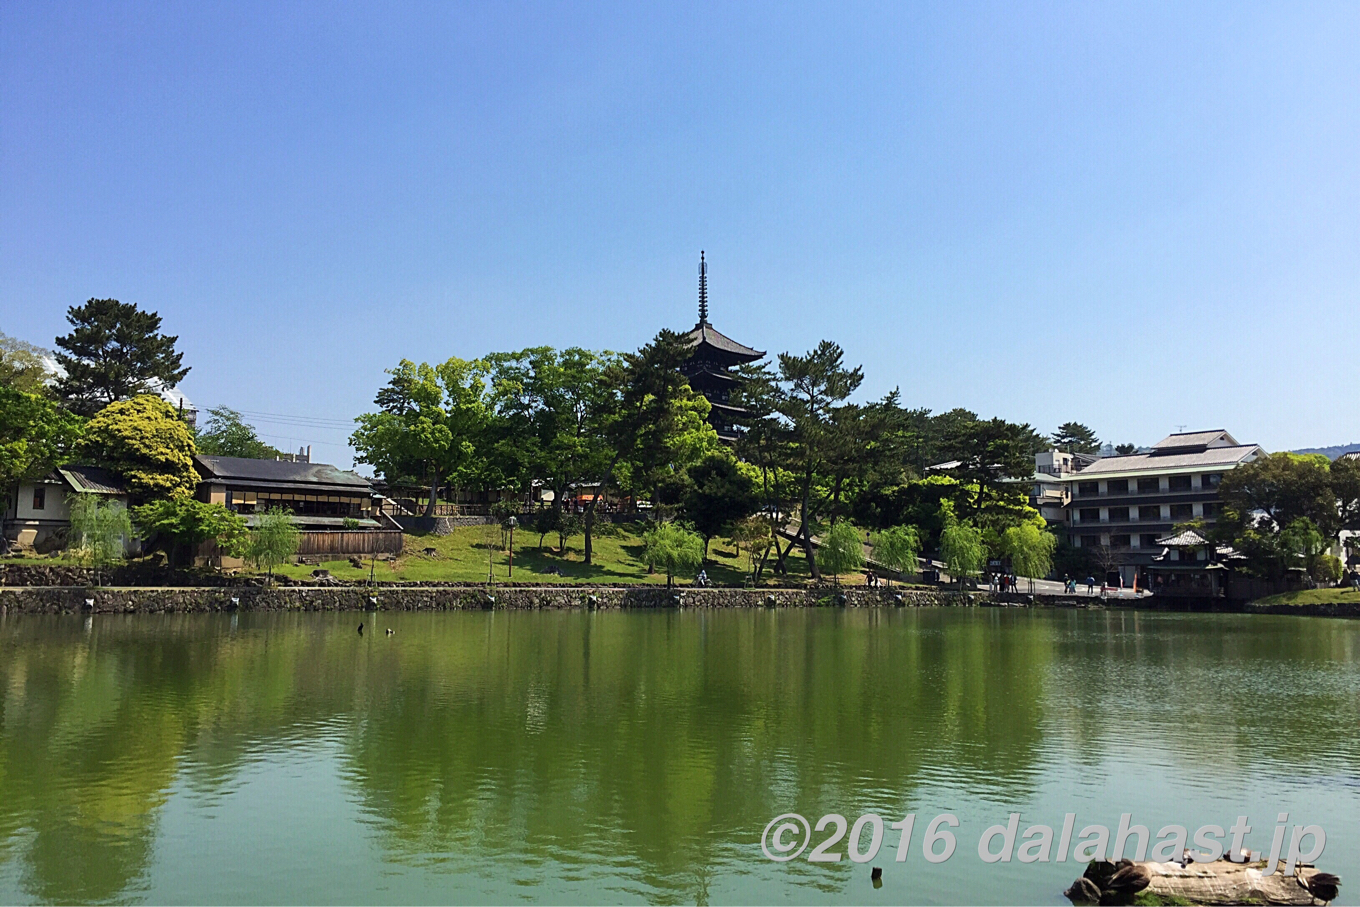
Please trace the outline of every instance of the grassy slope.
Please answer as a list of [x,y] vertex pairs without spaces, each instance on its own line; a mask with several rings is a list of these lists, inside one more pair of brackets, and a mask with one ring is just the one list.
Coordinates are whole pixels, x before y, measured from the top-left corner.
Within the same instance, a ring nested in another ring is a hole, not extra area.
[[1314,604],[1355,603],[1360,602],[1360,594],[1349,588],[1345,589],[1332,588],[1324,589],[1298,590],[1279,594],[1258,600],[1262,604],[1290,604],[1299,605]]
[[[552,583],[665,583],[665,574],[649,574],[640,559],[643,544],[632,526],[621,526],[615,534],[593,538],[594,564],[588,567],[582,561],[583,539],[579,536],[570,539],[564,556],[554,552],[555,536],[546,537],[542,554],[538,549],[538,537],[531,532],[516,531],[513,581]],[[407,534],[403,553],[393,562],[377,562],[374,578],[379,581],[485,582],[488,571],[488,547],[483,527],[462,527],[445,536]],[[748,562],[745,552],[739,557],[730,541],[716,539],[710,544],[707,574],[717,586],[743,586]],[[367,580],[370,571],[367,560],[361,570],[342,560],[320,564],[338,578],[348,580]],[[496,547],[490,551],[496,580],[508,580],[508,553]],[[806,562],[796,552],[790,563],[791,576],[779,584],[798,583],[807,578]],[[300,579],[309,577],[314,566],[288,565],[277,572]],[[422,552],[429,546],[438,550],[432,558]],[[544,572],[551,567],[561,571],[561,576]],[[774,579],[766,569],[766,582],[774,585]],[[693,577],[683,576],[676,581],[686,583]],[[862,578],[849,577],[852,582],[862,582]]]

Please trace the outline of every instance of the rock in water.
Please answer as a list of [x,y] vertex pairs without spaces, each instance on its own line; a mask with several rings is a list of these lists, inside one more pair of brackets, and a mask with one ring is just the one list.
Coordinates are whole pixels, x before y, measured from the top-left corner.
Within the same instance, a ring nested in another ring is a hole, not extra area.
[[1094,905],[1099,902],[1101,895],[1101,889],[1089,878],[1084,876],[1078,878],[1063,894],[1076,905]]

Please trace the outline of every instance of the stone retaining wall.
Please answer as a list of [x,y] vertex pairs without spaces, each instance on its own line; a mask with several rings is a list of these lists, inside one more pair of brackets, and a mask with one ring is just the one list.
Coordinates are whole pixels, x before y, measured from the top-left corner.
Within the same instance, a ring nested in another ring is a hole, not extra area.
[[[372,609],[401,610],[465,610],[656,609],[660,608],[859,607],[1018,606],[981,593],[878,589],[778,589],[756,590],[637,586],[626,588],[580,587],[480,587],[352,587],[131,588],[15,587],[0,589],[0,610],[9,613],[135,612],[251,610],[359,611]],[[1035,604],[1081,608],[1086,603],[1054,597]]]

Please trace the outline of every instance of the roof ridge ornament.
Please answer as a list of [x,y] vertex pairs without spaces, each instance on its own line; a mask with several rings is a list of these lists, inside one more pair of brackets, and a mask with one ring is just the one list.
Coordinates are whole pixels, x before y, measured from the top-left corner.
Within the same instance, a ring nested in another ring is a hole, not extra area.
[[708,323],[708,306],[707,273],[705,257],[705,253],[701,249],[701,259],[699,269],[699,324],[704,325]]

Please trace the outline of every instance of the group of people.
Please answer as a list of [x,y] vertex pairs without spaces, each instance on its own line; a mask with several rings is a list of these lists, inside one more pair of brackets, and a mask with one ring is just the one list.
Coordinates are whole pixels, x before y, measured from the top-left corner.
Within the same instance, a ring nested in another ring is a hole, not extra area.
[[990,576],[989,589],[992,591],[1007,592],[1018,592],[1018,579],[1016,575],[1012,573],[1002,573],[1000,574],[993,574]]

